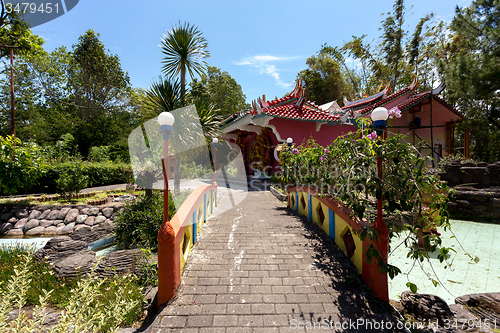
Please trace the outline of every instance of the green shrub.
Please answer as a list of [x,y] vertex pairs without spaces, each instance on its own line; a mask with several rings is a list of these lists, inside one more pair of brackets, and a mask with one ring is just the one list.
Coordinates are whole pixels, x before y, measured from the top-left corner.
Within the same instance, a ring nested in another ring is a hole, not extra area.
[[81,190],[87,186],[88,182],[88,176],[84,174],[82,166],[83,162],[74,162],[70,163],[69,167],[64,169],[63,173],[60,173],[59,177],[56,181],[56,185],[57,193],[61,195],[62,197],[69,198],[73,195],[78,194]]
[[[82,162],[77,163],[84,177],[87,177],[87,185],[85,186],[92,187],[101,186],[124,183],[130,183],[133,178],[132,168],[129,163],[106,162],[92,163],[94,162]],[[67,173],[69,174],[73,172],[75,162],[66,162],[62,163],[55,163],[47,165],[43,177],[40,178],[39,183],[35,188],[35,192],[56,193],[57,189],[57,181],[60,175]]]
[[213,176],[213,170],[210,166],[199,165],[194,162],[190,163],[181,163],[180,165],[181,177],[184,179],[190,179],[209,178]]
[[[148,198],[144,193],[136,199],[125,204],[125,209],[118,214],[114,219],[116,226],[115,230],[117,242],[121,243],[150,248],[156,248],[159,229],[163,221],[163,191],[153,191],[152,198]],[[170,220],[177,210],[171,193],[169,193],[169,218]]]
[[[93,273],[83,278],[71,280],[61,280],[56,277],[47,263],[34,260],[32,250],[17,246],[12,248],[0,247],[0,267],[2,267],[0,280],[0,332],[41,332],[40,327],[46,316],[44,309],[49,303],[53,306],[64,309],[62,316],[54,331],[59,332],[108,332],[116,329],[123,325],[129,326],[139,319],[145,300],[137,278],[132,275],[116,276],[112,278],[99,278]],[[18,318],[8,324],[6,320],[13,308],[21,310]],[[34,318],[30,319],[22,309],[26,305],[35,306]]]
[[0,194],[7,194],[27,193],[37,183],[44,171],[44,164],[40,156],[38,147],[34,144],[30,144],[22,143],[19,139],[10,136],[4,137],[0,136]]
[[96,146],[90,148],[88,159],[89,157],[89,161],[96,162],[107,162],[111,160],[110,151],[110,147],[108,146]]

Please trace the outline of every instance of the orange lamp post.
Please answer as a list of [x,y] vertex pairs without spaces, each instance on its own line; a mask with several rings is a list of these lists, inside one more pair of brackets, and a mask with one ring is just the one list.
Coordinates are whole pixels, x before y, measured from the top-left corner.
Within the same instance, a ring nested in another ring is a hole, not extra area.
[[[373,226],[380,231],[379,238],[372,241],[373,243],[380,253],[382,257],[379,259],[387,263],[388,257],[388,230],[382,216],[383,212],[382,195],[377,201],[377,217]],[[378,298],[385,301],[389,301],[388,288],[388,283],[387,274],[379,273],[378,266],[375,262],[372,262],[369,267],[372,272],[371,276],[374,278],[370,281],[370,286]],[[378,107],[372,111],[371,118],[373,121],[373,126],[377,131],[377,135],[381,141],[385,135],[385,130],[387,126],[388,112],[386,108]],[[381,189],[382,184],[381,184],[383,175],[381,154],[379,153],[377,157],[378,189]]]
[[162,163],[164,179],[164,197],[163,222],[158,233],[158,306],[167,302],[175,295],[176,289],[180,282],[179,268],[176,264],[175,232],[168,218],[168,199],[169,195],[168,190],[168,144],[170,136],[172,132],[172,126],[174,122],[174,116],[169,112],[163,112],[158,116],[158,120],[164,141],[164,147],[163,145],[164,156]]

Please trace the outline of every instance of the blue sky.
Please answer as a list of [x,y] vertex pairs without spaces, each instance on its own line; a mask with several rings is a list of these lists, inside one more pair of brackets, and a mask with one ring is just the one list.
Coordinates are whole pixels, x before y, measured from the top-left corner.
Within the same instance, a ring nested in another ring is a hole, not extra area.
[[[211,55],[206,62],[228,72],[241,86],[249,101],[265,94],[267,98],[281,97],[292,89],[294,81],[299,71],[306,68],[306,59],[317,52],[324,43],[334,46],[340,46],[354,35],[359,36],[366,34],[368,42],[379,37],[382,14],[392,9],[393,1],[385,0],[377,1],[363,0],[345,1],[333,0],[285,1],[277,0],[259,1],[224,0],[198,1],[194,0],[176,1],[80,0],[77,6],[61,17],[32,29],[34,33],[43,37],[46,42],[44,47],[48,52],[61,45],[70,48],[86,30],[92,28],[100,34],[100,38],[110,52],[119,56],[123,70],[128,71],[133,87],[147,88],[161,73],[161,53],[158,45],[163,34],[179,21],[187,21],[199,27],[208,42]],[[405,27],[411,34],[418,20],[427,13],[434,12],[437,18],[450,22],[453,17],[455,6],[468,6],[472,0],[420,0],[407,2],[407,18]]]

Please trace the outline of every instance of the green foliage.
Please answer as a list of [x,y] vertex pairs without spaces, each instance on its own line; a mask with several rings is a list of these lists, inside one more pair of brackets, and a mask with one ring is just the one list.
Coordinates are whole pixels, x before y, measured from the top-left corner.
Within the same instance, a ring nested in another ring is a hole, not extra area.
[[181,163],[180,168],[181,173],[183,179],[192,179],[209,178],[213,176],[213,170],[209,166],[205,166],[194,163],[196,162],[192,162],[190,163]]
[[[59,175],[68,174],[81,173],[82,177],[87,178],[87,186],[90,187],[102,186],[116,184],[129,183],[133,180],[133,175],[131,167],[129,163],[107,162],[90,162],[68,161],[70,162],[56,163],[52,163],[45,166],[45,173],[39,180],[38,185],[34,187],[34,191],[39,192],[52,193],[56,193],[57,187],[57,180],[59,179]],[[75,170],[74,165],[78,165],[79,170]]]
[[59,174],[59,177],[56,181],[56,189],[58,194],[65,198],[70,198],[74,195],[79,193],[83,188],[87,187],[88,181],[88,176],[85,175],[82,168],[83,162],[70,162],[67,167],[62,173]]
[[361,68],[346,69],[349,74],[349,79],[358,98],[366,94],[372,94],[378,91],[380,86],[389,81],[394,92],[410,84],[414,75],[418,75],[421,90],[430,89],[438,78],[436,76],[439,60],[443,58],[444,54],[443,50],[446,44],[446,23],[433,21],[433,14],[429,14],[421,18],[410,37],[404,27],[406,15],[405,0],[395,0],[392,12],[387,13],[379,28],[382,32],[379,41],[375,44],[366,42],[365,36],[355,36],[340,48],[332,48],[326,45],[322,49],[342,63],[345,58],[344,53],[360,62]]
[[[142,115],[143,90],[131,89],[127,73],[122,70],[118,56],[107,52],[97,33],[89,29],[69,51],[63,47],[56,49],[49,53],[44,51],[17,56],[14,64],[16,95],[15,105],[16,113],[16,131],[22,140],[32,139],[41,146],[52,146],[66,133],[73,135],[81,157],[87,157],[90,148],[94,146],[110,146],[113,158],[128,159],[127,139],[131,130],[136,127]],[[9,134],[10,108],[10,72],[6,68],[1,72],[0,95],[3,108],[0,108],[0,134]]]
[[[425,249],[414,247],[424,231],[432,230],[438,227],[450,228],[449,217],[446,209],[448,198],[453,192],[433,174],[427,173],[425,168],[426,158],[421,155],[418,148],[404,141],[401,134],[392,134],[385,140],[374,140],[368,134],[370,130],[365,129],[339,137],[327,147],[320,146],[312,139],[302,146],[295,148],[285,148],[280,157],[282,165],[282,180],[292,184],[315,186],[320,193],[327,194],[339,199],[353,211],[352,218],[375,221],[377,199],[382,198],[383,209],[388,217],[384,219],[388,229],[390,243],[396,241],[395,234],[404,231],[407,235],[403,242],[408,246],[408,257],[422,261],[429,258],[428,252],[440,250],[440,262],[446,260],[450,249],[442,247],[440,236],[434,233],[424,236]],[[372,245],[367,252],[367,261],[375,260],[381,272],[388,273],[391,278],[402,272],[399,268],[383,261],[379,251]],[[379,238],[380,231],[370,225],[358,231],[362,240],[368,238],[372,241]],[[382,179],[377,174],[377,156],[381,156],[383,171]]]
[[[10,13],[5,13],[5,16],[2,15],[2,24],[0,24],[0,59],[10,55],[10,51],[9,47],[14,47],[14,55],[33,53],[40,51],[43,41],[41,38],[33,34],[32,33],[29,26],[22,18],[20,14],[13,11]],[[3,7],[4,3],[2,1],[2,14],[4,14],[5,7]]]
[[[160,227],[163,222],[163,191],[153,191],[151,199],[145,195],[141,195],[135,200],[125,203],[125,209],[114,218],[116,239],[119,243],[150,248],[156,248],[158,243],[158,232]],[[176,207],[172,194],[169,192],[169,220],[176,213]]]
[[191,90],[191,94],[193,98],[204,98],[211,102],[219,115],[226,115],[250,109],[251,107],[246,101],[246,96],[243,94],[241,86],[237,83],[235,79],[231,77],[229,73],[216,67],[208,66],[208,70],[206,75],[202,75],[199,82],[195,77],[190,84]]
[[180,89],[181,103],[184,104],[185,98],[185,83],[186,69],[189,73],[191,78],[194,78],[194,74],[201,75],[205,72],[207,64],[203,59],[211,56],[208,50],[208,43],[200,30],[195,26],[187,22],[182,23],[177,24],[171,30],[166,33],[161,40],[160,48],[162,53],[164,54],[162,70],[165,75],[170,78],[180,75]]
[[91,147],[91,148],[89,152],[89,160],[93,162],[106,162],[112,160],[111,156],[110,155],[110,147],[108,146],[100,146],[96,147]]
[[[85,277],[69,280],[58,279],[48,263],[34,260],[32,249],[27,249],[21,246],[11,248],[0,248],[0,295],[0,331],[25,332],[37,332],[46,317],[46,308],[49,303],[58,308],[64,309],[61,319],[51,332],[106,332],[113,331],[123,325],[132,325],[139,317],[145,301],[142,291],[135,276],[126,275],[100,279],[93,273]],[[35,306],[34,318],[29,318],[22,308],[27,305]],[[14,309],[20,311],[19,316],[14,321],[7,323],[9,312]]]
[[317,56],[313,56],[307,59],[306,63],[309,68],[299,72],[299,76],[305,81],[305,98],[314,102],[319,105],[335,100],[341,101],[343,96],[346,94],[347,87],[344,82],[344,78],[341,69],[341,64],[334,58],[324,52],[320,52]]
[[440,62],[440,70],[445,75],[448,88],[446,94],[447,99],[456,105],[458,109],[467,114],[471,119],[464,122],[463,126],[471,129],[472,152],[475,159],[492,162],[500,159],[500,92],[500,35],[498,27],[500,23],[500,5],[499,1],[475,0],[468,8],[461,8],[457,6],[456,13],[450,27],[451,32],[450,41],[444,49],[446,57]]
[[23,144],[18,138],[14,138],[10,136],[4,137],[0,136],[0,193],[7,194],[12,194],[29,191],[38,181],[44,172],[45,165],[39,155],[39,150],[37,146],[33,144]]

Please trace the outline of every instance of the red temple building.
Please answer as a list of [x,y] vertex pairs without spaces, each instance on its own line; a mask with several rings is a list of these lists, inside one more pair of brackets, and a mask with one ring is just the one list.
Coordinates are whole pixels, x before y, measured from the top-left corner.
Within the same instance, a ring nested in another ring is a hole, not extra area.
[[426,148],[421,152],[426,155],[433,154],[435,160],[450,154],[461,152],[469,158],[469,132],[465,133],[463,147],[457,147],[454,139],[455,127],[465,116],[443,100],[439,95],[445,87],[444,83],[435,89],[423,92],[417,92],[418,81],[416,77],[409,86],[391,94],[389,84],[379,93],[354,101],[349,101],[344,97],[344,105],[341,109],[335,101],[319,106],[305,99],[302,81],[298,80],[293,91],[283,98],[267,101],[264,97],[252,102],[252,110],[231,115],[224,121],[223,132],[226,140],[235,144],[241,148],[247,174],[253,174],[258,167],[270,174],[279,169],[277,150],[290,136],[297,146],[312,137],[321,145],[326,146],[339,136],[357,130],[355,118],[370,117],[371,112],[378,107],[384,107],[389,110],[397,111],[402,117],[387,120],[388,132],[405,134],[407,141],[414,144],[423,141]]

